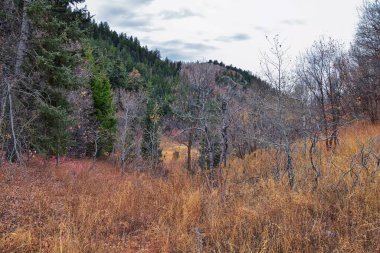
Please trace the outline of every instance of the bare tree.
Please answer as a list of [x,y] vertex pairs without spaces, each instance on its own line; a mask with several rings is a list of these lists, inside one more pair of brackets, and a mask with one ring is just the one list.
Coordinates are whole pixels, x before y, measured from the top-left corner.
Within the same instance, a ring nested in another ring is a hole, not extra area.
[[292,121],[289,121],[287,118],[291,112],[289,110],[285,111],[285,107],[288,109],[292,107],[286,105],[289,103],[290,99],[287,95],[287,91],[289,88],[290,83],[287,69],[289,68],[289,59],[287,56],[287,48],[285,48],[278,35],[272,39],[268,39],[270,46],[268,53],[263,53],[261,64],[263,71],[263,73],[268,83],[272,85],[275,89],[274,97],[276,101],[275,106],[269,106],[264,109],[265,111],[264,116],[269,124],[271,133],[266,136],[262,136],[262,141],[267,143],[272,146],[279,149],[279,151],[283,151],[286,157],[286,170],[290,187],[295,187],[295,179],[292,152],[292,147],[293,139],[291,135],[292,125]]
[[300,83],[307,87],[312,97],[311,101],[319,112],[320,123],[323,129],[327,149],[330,149],[332,146],[337,144],[338,138],[338,128],[341,119],[342,107],[341,98],[343,91],[345,78],[344,55],[341,44],[334,40],[330,39],[326,40],[322,39],[315,42],[311,48],[307,50],[304,56],[300,58],[297,70],[297,77]]
[[218,99],[220,105],[219,108],[222,119],[220,130],[222,139],[222,146],[220,163],[225,167],[227,166],[227,160],[229,149],[229,129],[231,125],[232,121],[231,115],[235,114],[242,108],[231,106],[234,102],[233,98],[240,99],[236,91],[238,85],[230,76],[224,75],[217,79],[219,84],[220,89],[217,89]]
[[207,165],[209,169],[213,170],[215,166],[214,162],[215,154],[215,132],[213,126],[213,119],[215,115],[211,112],[212,108],[211,104],[213,103],[215,97],[216,77],[221,67],[206,63],[192,63],[183,66],[181,73],[183,82],[174,111],[176,114],[184,123],[182,131],[183,133],[187,133],[187,148],[188,152],[187,163],[188,170],[192,172],[191,157],[191,150],[194,144],[194,139],[197,131],[206,148],[201,150],[201,158],[207,160]]
[[[121,171],[124,175],[126,171],[126,165],[127,161],[133,154],[133,150],[139,153],[140,149],[136,148],[139,141],[138,136],[139,130],[142,131],[142,128],[139,124],[139,118],[143,113],[143,103],[145,99],[142,93],[127,92],[126,90],[118,90],[120,99],[119,104],[122,108],[119,108],[118,119],[118,140],[116,144],[116,148],[120,158],[121,166]],[[138,154],[134,154],[135,156]]]
[[351,54],[354,66],[353,66],[352,71],[354,79],[349,87],[355,103],[359,105],[359,108],[369,116],[370,120],[374,123],[379,120],[380,106],[380,56],[379,52],[380,48],[380,1],[368,1],[366,0],[361,10],[360,20],[356,32],[354,43],[351,50]]

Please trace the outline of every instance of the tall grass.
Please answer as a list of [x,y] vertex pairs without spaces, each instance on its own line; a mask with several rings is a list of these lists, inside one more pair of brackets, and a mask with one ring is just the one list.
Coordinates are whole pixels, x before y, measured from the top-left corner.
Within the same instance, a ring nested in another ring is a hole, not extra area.
[[[96,170],[87,170],[92,162],[83,160],[64,163],[60,168],[42,166],[36,162],[30,164],[26,170],[2,171],[0,181],[0,252],[380,252],[380,173],[373,173],[378,166],[373,156],[368,155],[369,151],[379,154],[380,140],[373,139],[380,134],[380,126],[361,124],[342,130],[340,145],[333,151],[326,151],[321,144],[315,155],[321,175],[317,187],[314,181],[308,155],[304,156],[301,143],[295,145],[294,156],[296,179],[296,190],[289,189],[284,170],[276,175],[274,168],[283,161],[271,150],[259,151],[242,160],[233,160],[221,174],[219,187],[210,187],[202,175],[188,176],[185,170],[172,164],[166,177],[160,177],[148,172],[131,172],[124,177],[108,162],[99,162]],[[366,160],[363,168],[363,152]]]

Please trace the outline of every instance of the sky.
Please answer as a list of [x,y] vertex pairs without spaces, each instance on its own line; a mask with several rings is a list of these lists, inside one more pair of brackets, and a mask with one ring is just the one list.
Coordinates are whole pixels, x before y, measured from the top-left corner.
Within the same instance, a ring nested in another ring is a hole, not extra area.
[[288,50],[289,59],[294,59],[311,46],[314,41],[324,37],[331,37],[340,41],[348,47],[353,38],[359,15],[359,9],[364,0],[106,0],[86,0],[86,6],[96,21],[107,21],[113,30],[137,37],[142,45],[146,45],[151,49],[158,49],[163,57],[167,57],[172,60],[190,61],[215,59],[256,73],[260,73],[260,61],[262,53],[268,50],[269,45],[266,37],[270,38],[278,34]]

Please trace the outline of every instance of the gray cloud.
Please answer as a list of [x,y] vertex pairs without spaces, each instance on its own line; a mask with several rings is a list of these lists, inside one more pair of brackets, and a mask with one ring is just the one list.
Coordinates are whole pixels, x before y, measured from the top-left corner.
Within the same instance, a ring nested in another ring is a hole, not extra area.
[[179,40],[170,40],[162,42],[159,42],[152,40],[148,37],[143,40],[149,44],[150,44],[150,47],[157,48],[162,54],[162,56],[167,57],[172,60],[193,60],[198,59],[203,56],[206,52],[211,51],[217,49],[216,47],[203,43],[191,43]]
[[132,7],[134,8],[146,5],[148,5],[155,1],[156,0],[108,0],[107,3],[107,5],[113,5],[128,6],[129,8]]
[[255,26],[254,29],[255,30],[259,32],[266,33],[264,34],[269,34],[271,31],[271,29],[267,27],[261,26]]
[[[155,0],[130,0],[128,1],[134,5],[145,5],[149,4]],[[123,2],[125,2],[124,0]]]
[[307,23],[303,20],[297,19],[287,19],[289,20],[285,20],[281,21],[281,23],[286,25],[293,26],[297,26],[304,25]]
[[264,32],[268,30],[266,27],[260,26],[255,26],[254,28],[255,30]]
[[181,49],[187,51],[205,51],[212,50],[216,49],[216,47],[203,43],[191,43],[178,40],[172,40],[168,41],[160,43],[159,44],[164,47],[170,47],[176,49]]
[[[137,4],[139,8],[148,5],[155,0],[131,0],[127,1],[119,0],[108,0],[113,4],[104,4],[99,10],[99,15],[101,19],[109,22],[113,29],[117,28],[118,31],[123,31],[133,35],[133,31],[138,31],[151,32],[165,29],[156,26],[154,20],[157,16],[165,20],[182,19],[202,15],[195,13],[188,9],[184,9],[177,11],[164,11],[155,15],[147,13],[144,9],[138,8],[131,8],[130,5]],[[217,48],[207,43],[191,42],[174,39],[160,42],[158,41],[152,40],[148,37],[139,38],[143,44],[147,44],[152,49],[157,48],[163,56],[173,60],[193,60],[198,59],[206,55],[209,51],[216,50]],[[233,36],[235,40],[244,39],[244,34],[237,34]]]
[[160,15],[163,19],[168,20],[177,19],[181,19],[185,18],[192,17],[200,16],[200,14],[195,13],[188,9],[181,9],[183,10],[175,11],[164,11],[160,13]]
[[134,29],[142,31],[156,31],[161,29],[152,25],[152,16],[145,14],[141,14],[138,12],[130,11],[128,7],[124,6],[104,6],[101,10],[100,15],[103,19],[107,21],[116,27],[120,27],[124,29]]
[[124,14],[129,11],[127,9],[122,7],[122,8],[110,5],[108,6],[104,6],[100,11],[100,15],[105,16],[103,17],[109,18],[113,16],[119,16]]
[[250,38],[252,37],[248,34],[243,33],[240,33],[229,36],[222,36],[215,39],[218,41],[225,42],[229,42],[244,41],[252,39]]
[[278,33],[277,29],[273,28],[275,27],[259,26],[254,26],[253,29],[254,31],[262,33],[266,35],[276,33]]
[[166,48],[161,48],[160,51],[162,56],[166,57],[171,60],[174,61],[184,61],[193,60],[193,55],[187,52],[178,52],[178,51]]

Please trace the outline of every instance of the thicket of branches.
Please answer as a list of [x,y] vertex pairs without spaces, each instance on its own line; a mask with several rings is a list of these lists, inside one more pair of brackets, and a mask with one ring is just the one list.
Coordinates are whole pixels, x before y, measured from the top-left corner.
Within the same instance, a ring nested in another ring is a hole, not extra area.
[[[357,27],[355,38],[350,49],[346,50],[340,42],[330,38],[322,38],[317,41],[298,58],[292,66],[285,46],[278,36],[268,39],[269,48],[262,56],[261,60],[263,81],[272,89],[263,89],[257,86],[247,87],[243,80],[244,73],[238,70],[231,75],[232,67],[226,69],[224,64],[216,62],[186,64],[182,66],[181,76],[182,83],[177,95],[178,99],[173,106],[179,129],[177,137],[187,148],[187,169],[194,174],[195,167],[210,172],[210,177],[214,180],[227,164],[228,157],[233,156],[242,157],[259,149],[274,149],[276,152],[273,176],[277,178],[286,173],[291,188],[295,187],[293,158],[296,152],[304,153],[304,159],[308,159],[310,172],[314,175],[313,179],[316,187],[321,174],[316,162],[318,142],[324,142],[327,150],[334,152],[340,140],[339,129],[357,120],[369,120],[376,124],[379,116],[380,60],[379,56],[380,44],[380,4],[376,1],[365,3],[362,9],[360,22]],[[197,146],[200,153],[197,166],[193,164],[190,150]],[[295,143],[299,140],[303,140],[303,148],[299,149]]]

